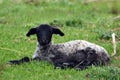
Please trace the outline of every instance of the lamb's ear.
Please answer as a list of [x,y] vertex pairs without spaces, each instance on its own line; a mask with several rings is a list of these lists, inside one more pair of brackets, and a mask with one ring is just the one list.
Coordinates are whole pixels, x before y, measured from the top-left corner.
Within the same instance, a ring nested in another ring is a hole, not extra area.
[[26,35],[27,36],[29,37],[31,35],[36,34],[36,28],[31,28]]
[[60,36],[64,36],[64,34],[61,30],[57,28],[53,28],[52,31],[53,29],[53,34],[59,34]]

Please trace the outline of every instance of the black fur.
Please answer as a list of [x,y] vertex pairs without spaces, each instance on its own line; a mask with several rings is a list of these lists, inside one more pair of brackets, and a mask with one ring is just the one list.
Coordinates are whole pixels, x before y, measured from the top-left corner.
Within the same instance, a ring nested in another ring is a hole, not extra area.
[[36,28],[31,28],[27,34],[25,35],[29,37],[30,37],[30,35],[36,34]]
[[25,57],[19,60],[14,60],[8,61],[8,65],[9,64],[19,65],[23,63],[27,63],[33,61],[40,61],[42,60],[38,57],[33,59],[30,59],[29,57]]
[[8,64],[13,64],[18,65],[22,63],[29,62],[30,62],[30,61],[29,57],[25,57],[19,60],[14,60],[8,61]]
[[[87,67],[92,65],[96,65],[98,56],[96,53],[96,51],[90,48],[86,48],[85,50],[80,50],[74,54],[69,55],[69,56],[63,54],[59,54],[59,53],[54,56],[56,57],[52,58],[53,65],[54,63],[55,68],[59,68],[63,69],[68,68],[72,68],[83,69],[87,68]],[[83,56],[82,58],[80,57]]]
[[37,36],[37,37],[39,44],[43,46],[44,45],[46,45],[50,43],[51,41],[52,35],[55,34],[59,34],[60,36],[64,36],[64,34],[60,29],[51,27],[52,26],[45,24],[43,24],[35,28],[31,28],[27,34],[25,35],[29,37],[31,35],[36,34]]

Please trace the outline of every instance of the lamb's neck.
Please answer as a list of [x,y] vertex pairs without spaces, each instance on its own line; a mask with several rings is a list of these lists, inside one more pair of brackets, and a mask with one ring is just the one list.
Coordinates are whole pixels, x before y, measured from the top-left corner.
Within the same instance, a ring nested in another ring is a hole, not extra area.
[[57,53],[57,49],[61,46],[58,44],[52,44],[52,42],[51,42],[47,45],[43,46],[38,44],[38,47],[40,52],[39,53],[43,55],[43,56],[51,54],[56,54]]
[[47,53],[49,50],[52,43],[50,42],[49,44],[42,46],[43,45],[38,45],[39,48],[41,53]]
[[38,42],[37,47],[38,54],[37,55],[39,56],[41,60],[46,60],[51,62],[51,59],[50,58],[55,56],[53,54],[52,55],[50,51],[51,49],[51,45],[53,44],[49,43],[49,44],[44,46],[40,45],[39,44]]

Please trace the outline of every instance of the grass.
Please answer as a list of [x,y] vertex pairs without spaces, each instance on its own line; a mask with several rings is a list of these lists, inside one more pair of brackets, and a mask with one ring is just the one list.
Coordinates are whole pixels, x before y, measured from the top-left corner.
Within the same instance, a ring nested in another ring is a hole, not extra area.
[[[53,42],[56,43],[60,43],[72,40],[79,39],[83,39],[100,45],[107,49],[110,55],[113,51],[111,35],[112,32],[116,33],[120,38],[120,18],[114,20],[115,17],[120,16],[120,1],[118,0],[111,1],[109,0],[103,0],[96,2],[85,3],[84,4],[82,0],[58,0],[60,1],[46,0],[47,1],[41,0],[1,0],[0,3],[0,57],[0,80],[54,80],[87,80],[118,80],[120,79],[119,74],[120,76],[120,42],[118,39],[117,42],[117,56],[111,58],[111,63],[109,66],[99,67],[95,67],[93,66],[88,69],[81,71],[79,71],[71,69],[63,70],[57,69],[55,70],[53,66],[47,62],[35,62],[27,63],[20,65],[10,65],[6,64],[8,60],[19,59],[25,56],[33,57],[31,56],[33,55],[36,45],[36,37],[32,35],[30,39],[25,36],[29,29],[43,23],[47,23],[53,25],[59,26],[59,27],[65,34],[64,38],[57,35],[53,35]],[[88,0],[83,0],[86,1]]]

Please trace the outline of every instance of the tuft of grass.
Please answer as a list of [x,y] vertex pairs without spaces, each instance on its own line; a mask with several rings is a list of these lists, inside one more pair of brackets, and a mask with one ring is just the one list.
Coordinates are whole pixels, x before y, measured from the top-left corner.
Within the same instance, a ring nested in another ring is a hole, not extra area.
[[[111,67],[110,66],[106,67],[97,67],[99,68],[94,67],[92,72],[90,73],[89,73],[91,78],[95,79],[99,79],[98,80],[100,79],[107,80],[116,80],[120,79],[119,74],[120,76],[120,69],[115,67]],[[96,74],[97,74],[97,75],[96,76]]]

